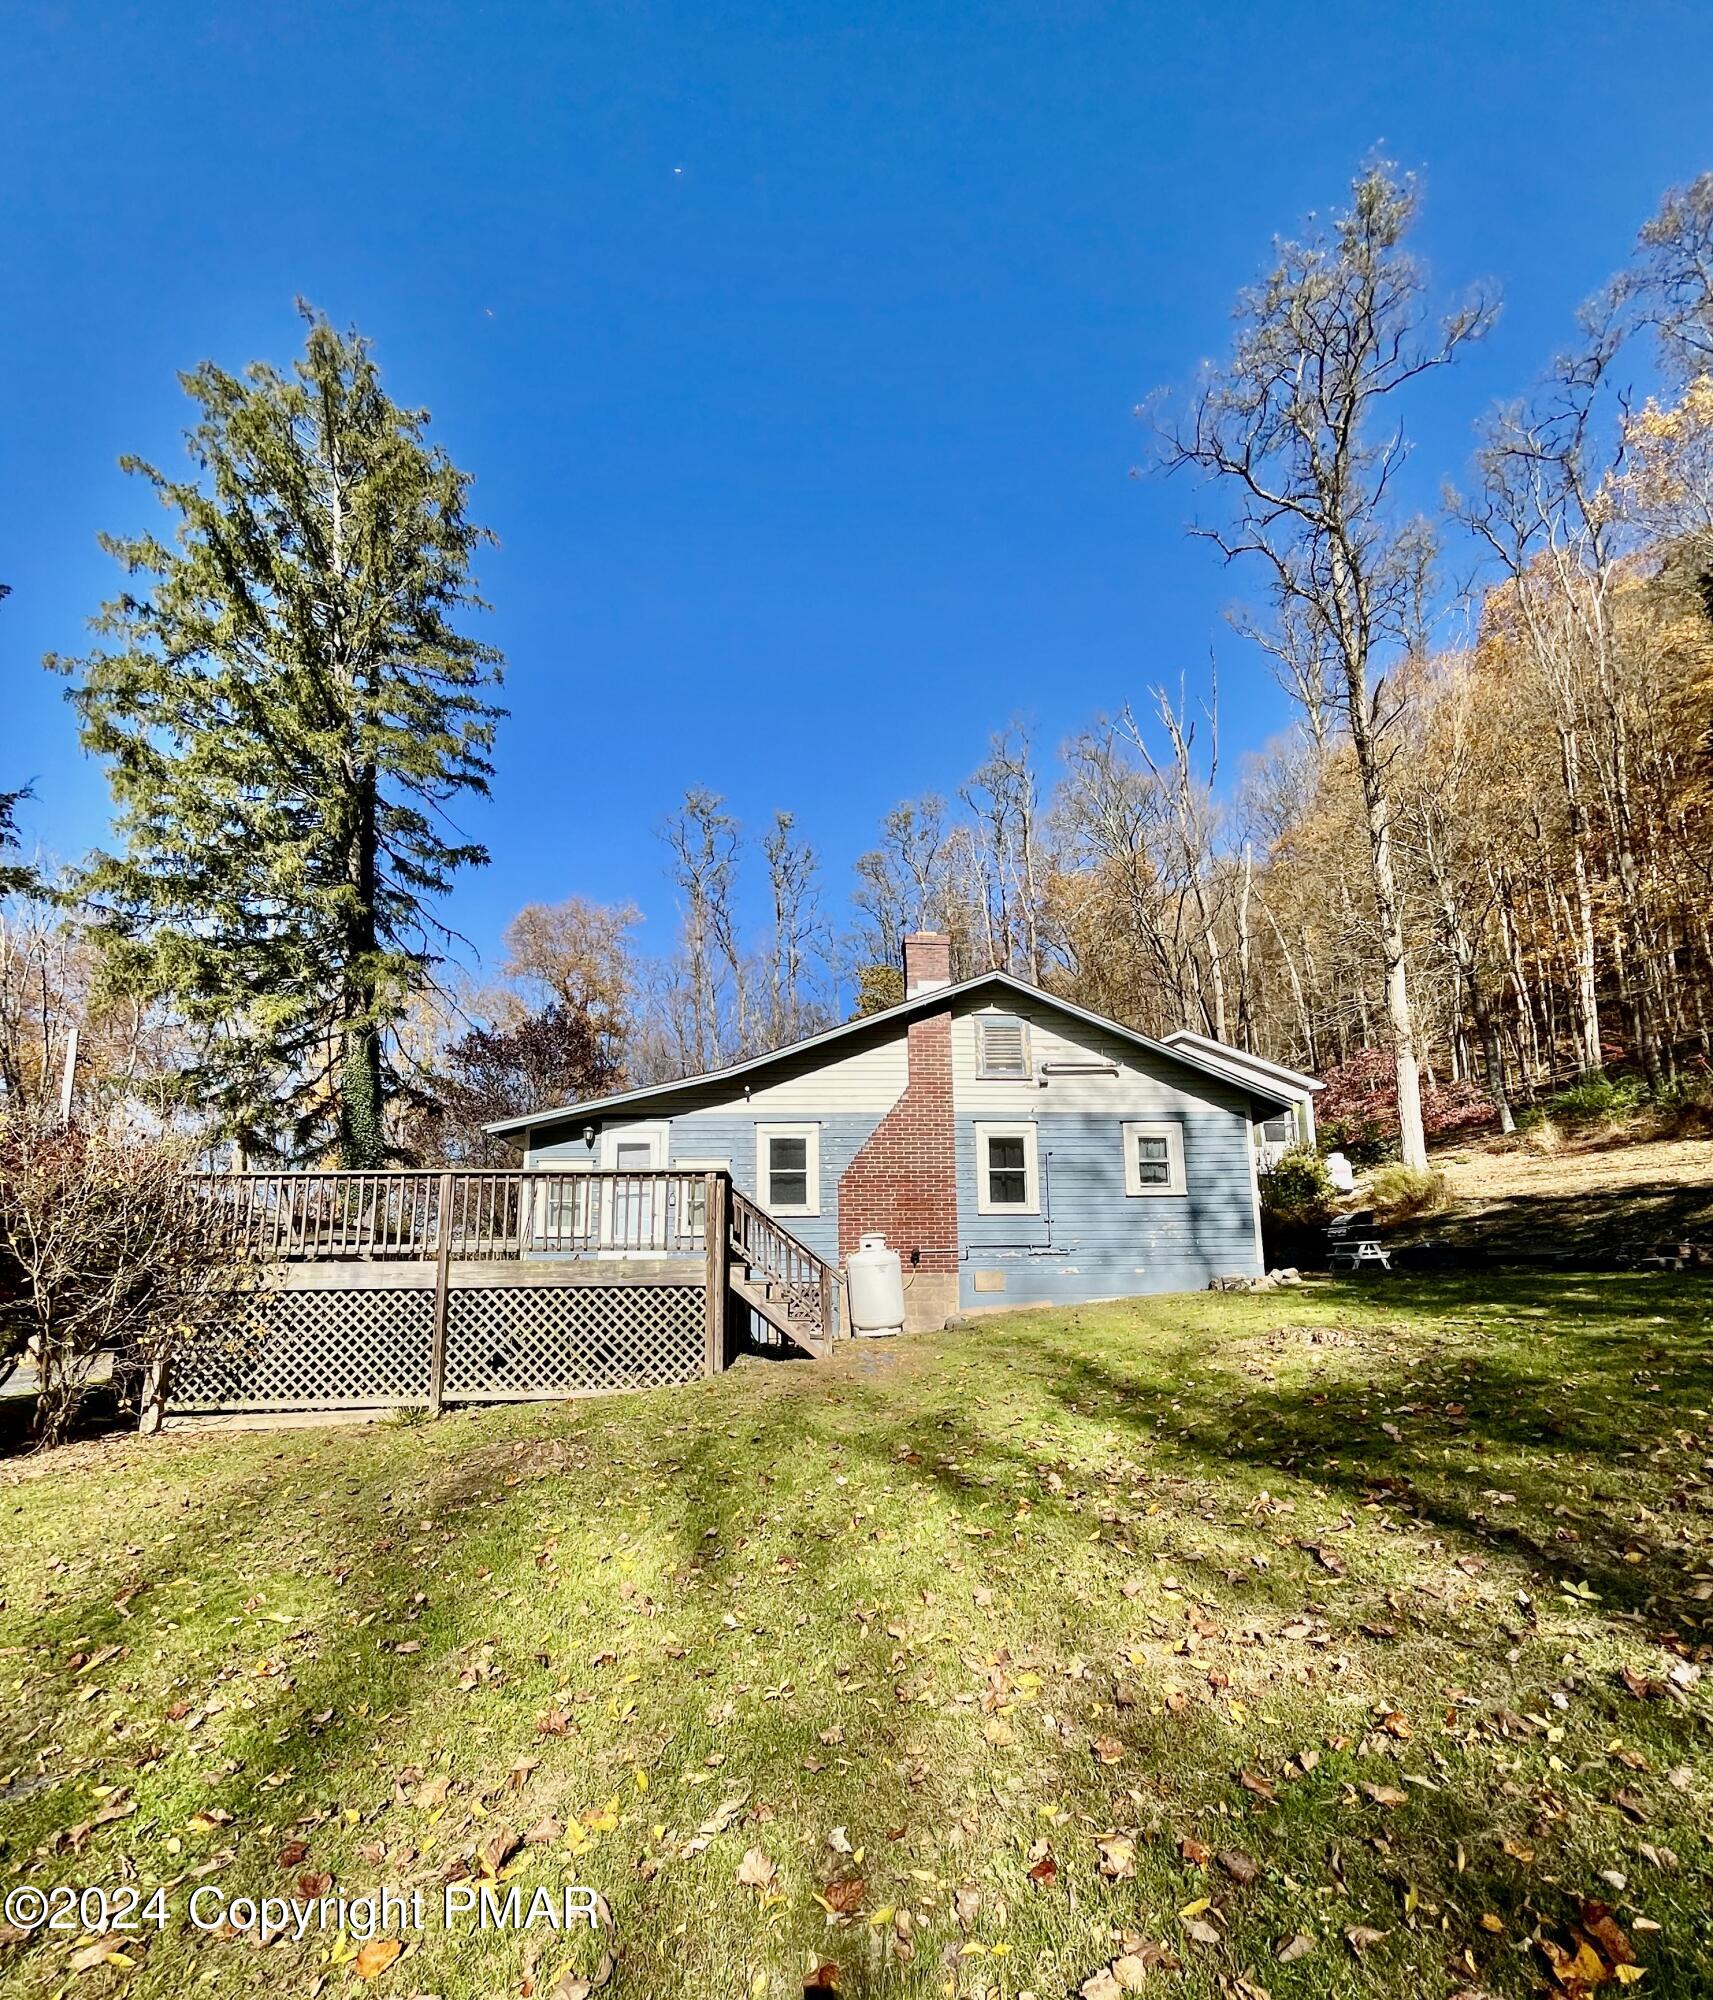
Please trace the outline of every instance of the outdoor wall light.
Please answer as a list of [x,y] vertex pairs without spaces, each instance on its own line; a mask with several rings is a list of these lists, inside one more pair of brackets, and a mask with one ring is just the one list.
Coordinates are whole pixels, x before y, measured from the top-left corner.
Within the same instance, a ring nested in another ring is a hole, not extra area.
[[595,1140],[595,1128],[592,1124],[586,1124],[583,1130],[583,1139],[586,1147],[592,1148]]

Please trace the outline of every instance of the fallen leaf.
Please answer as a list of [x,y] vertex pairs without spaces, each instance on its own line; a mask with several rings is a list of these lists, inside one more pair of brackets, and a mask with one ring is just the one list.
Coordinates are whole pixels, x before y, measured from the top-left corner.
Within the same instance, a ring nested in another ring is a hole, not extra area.
[[746,1852],[736,1871],[736,1880],[739,1885],[753,1888],[763,1893],[772,1888],[777,1879],[777,1867],[763,1849],[755,1846]]
[[355,1954],[353,1969],[357,1977],[364,1980],[373,1980],[385,1972],[400,1956],[403,1950],[402,1941],[392,1938],[376,1938],[362,1944]]
[[1311,1954],[1316,1948],[1315,1940],[1301,1933],[1297,1933],[1279,1943],[1275,1949],[1275,1957],[1282,1962],[1289,1963]]
[[1099,1873],[1108,1880],[1129,1880],[1135,1877],[1135,1841],[1127,1835],[1115,1834],[1096,1837]]
[[1227,1875],[1240,1886],[1249,1886],[1260,1876],[1260,1867],[1249,1855],[1240,1850],[1224,1850],[1217,1855],[1218,1864]]
[[1371,1947],[1384,1939],[1388,1933],[1368,1926],[1360,1925],[1347,1928],[1344,1934],[1347,1943],[1352,1952],[1359,1957],[1366,1953]]
[[860,1908],[866,1891],[866,1882],[860,1877],[849,1877],[827,1884],[823,1892],[823,1898],[830,1908],[839,1914],[850,1915]]
[[1110,1766],[1119,1763],[1125,1756],[1125,1746],[1116,1738],[1105,1735],[1096,1738],[1091,1745],[1092,1753],[1101,1764]]

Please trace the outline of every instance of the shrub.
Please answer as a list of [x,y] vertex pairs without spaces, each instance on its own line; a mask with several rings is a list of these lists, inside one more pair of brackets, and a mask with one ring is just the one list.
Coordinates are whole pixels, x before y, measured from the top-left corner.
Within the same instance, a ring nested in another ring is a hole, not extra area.
[[1648,1100],[1647,1088],[1640,1079],[1632,1077],[1611,1078],[1600,1072],[1587,1072],[1576,1083],[1547,1100],[1546,1109],[1549,1116],[1561,1123],[1574,1126],[1627,1118],[1641,1110]]
[[1336,1194],[1320,1153],[1308,1147],[1296,1147],[1284,1153],[1259,1178],[1260,1198],[1264,1219],[1299,1227],[1324,1227],[1331,1216]]
[[1323,1153],[1342,1151],[1353,1166],[1361,1168],[1376,1166],[1397,1155],[1398,1141],[1396,1131],[1387,1129],[1380,1119],[1372,1115],[1317,1122],[1318,1144]]
[[1438,1212],[1447,1205],[1448,1191],[1444,1175],[1436,1171],[1414,1169],[1394,1162],[1377,1170],[1365,1189],[1367,1199],[1378,1219],[1395,1222]]
[[173,1342],[196,1332],[225,1307],[227,1296],[214,1254],[214,1209],[186,1198],[183,1150],[158,1140],[62,1129],[26,1114],[0,1115],[0,1374],[7,1374],[27,1347],[34,1350],[39,1380],[35,1431],[45,1443],[60,1442],[69,1432],[100,1363],[109,1356],[116,1378],[136,1382],[165,1362]]

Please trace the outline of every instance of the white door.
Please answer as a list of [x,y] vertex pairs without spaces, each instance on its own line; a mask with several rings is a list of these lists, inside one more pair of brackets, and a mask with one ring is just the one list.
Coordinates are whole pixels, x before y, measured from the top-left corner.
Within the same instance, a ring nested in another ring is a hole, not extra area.
[[605,1131],[602,1136],[603,1167],[615,1175],[630,1177],[609,1181],[602,1254],[618,1257],[664,1253],[667,1206],[664,1183],[645,1178],[666,1166],[668,1135],[666,1125],[639,1125]]

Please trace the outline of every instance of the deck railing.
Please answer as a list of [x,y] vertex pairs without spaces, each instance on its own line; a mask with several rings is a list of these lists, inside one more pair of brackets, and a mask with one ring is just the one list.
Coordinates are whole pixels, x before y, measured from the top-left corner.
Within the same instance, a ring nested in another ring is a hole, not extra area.
[[742,1262],[775,1290],[787,1307],[791,1318],[809,1328],[817,1338],[832,1341],[838,1334],[839,1281],[836,1268],[803,1243],[748,1197],[733,1189],[730,1206],[732,1247]]
[[451,1171],[215,1173],[190,1176],[193,1197],[216,1205],[226,1245],[236,1260],[257,1264],[451,1259],[505,1262],[536,1256],[561,1258],[705,1255],[707,1176],[701,1172]]

